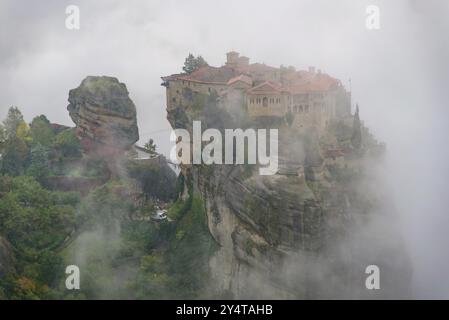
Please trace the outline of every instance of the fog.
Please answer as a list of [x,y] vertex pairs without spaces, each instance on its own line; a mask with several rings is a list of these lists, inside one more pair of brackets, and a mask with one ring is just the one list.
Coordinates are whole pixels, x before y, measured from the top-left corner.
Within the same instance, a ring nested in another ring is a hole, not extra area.
[[[165,88],[160,86],[160,76],[179,72],[188,53],[200,54],[212,65],[223,65],[226,52],[233,49],[251,58],[251,62],[263,62],[272,66],[293,65],[302,70],[312,65],[339,79],[352,91],[353,103],[359,103],[361,118],[379,140],[387,143],[386,178],[401,216],[401,227],[412,259],[414,298],[449,298],[449,280],[445,271],[449,269],[449,218],[447,211],[449,204],[449,151],[449,112],[447,108],[449,81],[449,1],[297,1],[146,1],[43,1],[32,3],[24,1],[1,0],[0,8],[0,117],[4,118],[10,105],[18,106],[28,122],[36,115],[45,114],[52,121],[73,126],[66,109],[69,90],[78,86],[86,75],[111,75],[125,83],[137,108],[141,144],[152,136],[161,151],[168,155],[170,126],[165,117]],[[69,3],[80,7],[81,29],[76,31],[65,29],[65,8]],[[368,30],[365,25],[366,7],[373,4],[380,8],[380,30]]]

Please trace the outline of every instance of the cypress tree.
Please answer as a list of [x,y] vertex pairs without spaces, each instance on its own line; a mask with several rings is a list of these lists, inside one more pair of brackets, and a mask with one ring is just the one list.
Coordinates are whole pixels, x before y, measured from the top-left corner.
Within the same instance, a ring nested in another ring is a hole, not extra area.
[[356,109],[353,120],[353,124],[351,142],[352,146],[356,149],[360,149],[362,144],[361,126],[360,122],[359,113],[359,108],[357,103],[356,108]]

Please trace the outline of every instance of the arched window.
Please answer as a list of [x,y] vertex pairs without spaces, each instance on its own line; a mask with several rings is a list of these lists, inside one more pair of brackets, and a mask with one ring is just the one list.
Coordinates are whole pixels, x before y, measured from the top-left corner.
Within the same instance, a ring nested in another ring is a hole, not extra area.
[[268,99],[269,98],[265,97],[263,99],[263,106],[266,107],[268,106]]

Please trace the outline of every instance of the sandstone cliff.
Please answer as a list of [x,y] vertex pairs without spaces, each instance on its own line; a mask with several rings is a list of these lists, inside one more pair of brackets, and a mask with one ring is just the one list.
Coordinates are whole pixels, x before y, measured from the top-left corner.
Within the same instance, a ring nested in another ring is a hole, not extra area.
[[[387,196],[375,177],[375,170],[369,170],[370,165],[379,161],[378,154],[382,148],[364,127],[364,146],[357,151],[350,146],[352,117],[336,119],[320,137],[313,129],[302,133],[287,125],[283,119],[275,118],[256,121],[238,120],[219,107],[215,97],[211,95],[203,97],[192,97],[192,103],[168,109],[168,119],[174,128],[183,128],[191,130],[192,120],[201,120],[204,127],[222,128],[274,126],[280,129],[280,169],[278,174],[270,176],[260,176],[256,166],[240,165],[182,165],[181,169],[186,181],[185,188],[191,188],[183,195],[196,194],[201,198],[205,209],[209,231],[219,247],[208,259],[209,273],[208,286],[211,294],[218,297],[245,298],[371,298],[403,297],[409,294],[408,282],[410,274],[408,258],[402,246],[401,238],[394,226],[394,216]],[[377,264],[383,271],[383,291],[368,291],[365,287],[365,267],[370,264]],[[194,101],[204,101],[199,107]]]
[[88,76],[81,82],[80,86],[75,89],[70,90],[68,99],[70,103],[67,108],[73,121],[76,125],[76,131],[86,152],[103,157],[110,157],[119,154],[123,154],[124,150],[129,149],[139,138],[136,116],[136,109],[130,97],[125,84],[121,83],[114,77],[100,76]]

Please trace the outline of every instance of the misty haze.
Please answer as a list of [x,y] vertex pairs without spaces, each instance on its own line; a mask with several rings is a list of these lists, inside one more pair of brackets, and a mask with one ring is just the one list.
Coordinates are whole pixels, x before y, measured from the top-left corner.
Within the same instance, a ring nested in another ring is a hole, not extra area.
[[[447,108],[449,80],[449,2],[408,0],[229,1],[47,1],[33,2],[1,0],[0,13],[0,299],[336,299],[449,299],[449,233],[449,165],[449,114]],[[271,132],[262,142],[241,137],[221,143],[226,131]],[[265,164],[252,160],[255,153],[266,155]]]

